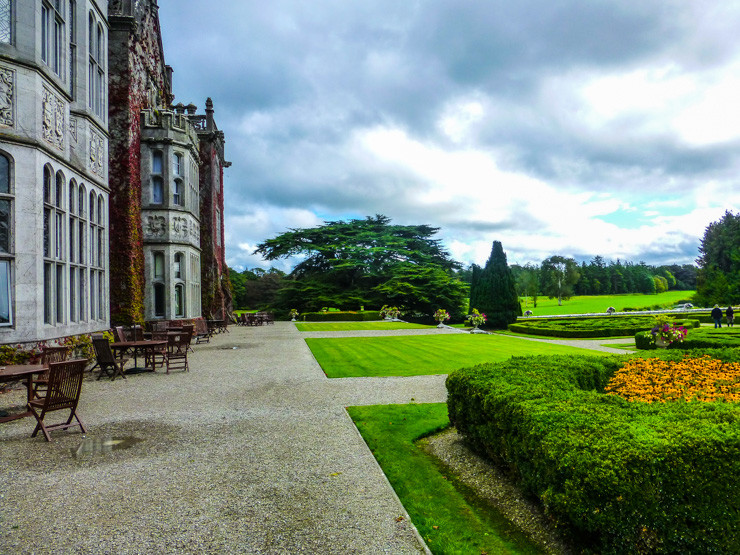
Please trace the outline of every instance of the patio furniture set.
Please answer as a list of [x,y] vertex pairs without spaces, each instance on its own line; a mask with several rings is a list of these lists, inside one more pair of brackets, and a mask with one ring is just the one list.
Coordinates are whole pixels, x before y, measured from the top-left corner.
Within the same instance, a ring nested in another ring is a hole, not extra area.
[[237,316],[236,321],[237,325],[244,326],[257,326],[274,324],[274,316],[272,313],[264,312],[258,312],[256,313],[243,313]]
[[[88,359],[68,360],[70,349],[64,346],[42,348],[41,361],[35,364],[10,365],[0,366],[0,383],[22,381],[27,389],[25,410],[11,415],[4,411],[0,411],[0,423],[31,416],[38,421],[32,437],[42,432],[47,441],[51,440],[49,431],[79,426],[83,432],[88,431],[76,411]],[[130,328],[116,327],[112,331],[115,340],[111,343],[105,336],[96,333],[91,337],[97,363],[89,370],[99,369],[98,381],[105,375],[114,381],[118,376],[126,379],[125,363],[129,360],[125,355],[129,353],[133,354],[134,365],[128,372],[154,371],[158,368],[165,368],[167,375],[172,370],[189,371],[187,355],[192,351],[191,342],[193,338],[208,341],[210,337],[204,320],[197,320],[195,324],[157,326],[150,332],[145,332],[141,326],[134,326]],[[69,409],[69,417],[60,423],[50,424],[45,423],[47,413]],[[139,357],[143,357],[144,366],[139,367]]]

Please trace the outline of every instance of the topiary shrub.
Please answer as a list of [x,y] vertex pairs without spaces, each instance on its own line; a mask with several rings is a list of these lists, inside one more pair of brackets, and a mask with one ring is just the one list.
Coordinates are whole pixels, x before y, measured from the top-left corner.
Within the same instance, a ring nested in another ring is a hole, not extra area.
[[[611,553],[737,553],[737,530],[740,514],[740,404],[727,402],[680,402],[658,403],[632,402],[603,393],[605,385],[627,357],[554,356],[513,358],[505,362],[481,365],[453,372],[447,379],[449,419],[475,450],[488,456],[511,473],[525,492],[539,498],[549,516],[560,526],[572,532],[573,539],[584,552]],[[703,352],[726,362],[740,362],[740,350],[729,349]],[[681,351],[660,351],[659,358],[680,360]]]

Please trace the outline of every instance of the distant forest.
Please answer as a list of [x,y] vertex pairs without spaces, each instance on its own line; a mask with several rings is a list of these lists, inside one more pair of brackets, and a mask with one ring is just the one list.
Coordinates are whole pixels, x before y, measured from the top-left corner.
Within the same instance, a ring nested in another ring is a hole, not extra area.
[[[577,271],[578,277],[571,287],[574,295],[604,295],[626,293],[637,293],[654,294],[669,290],[696,290],[697,282],[697,267],[691,264],[654,266],[648,265],[642,262],[638,263],[606,260],[600,256],[596,256],[591,261],[578,264],[573,259],[572,264]],[[531,296],[542,292],[541,273],[541,265],[529,264],[523,266],[514,264],[510,266],[517,283],[517,291],[520,296]],[[469,283],[472,276],[472,266],[458,272],[460,279]],[[532,290],[536,287],[537,291]]]

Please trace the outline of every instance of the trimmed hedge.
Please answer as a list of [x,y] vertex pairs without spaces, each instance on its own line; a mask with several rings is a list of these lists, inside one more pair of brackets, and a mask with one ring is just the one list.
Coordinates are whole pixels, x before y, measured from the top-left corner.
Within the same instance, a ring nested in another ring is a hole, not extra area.
[[[619,336],[632,335],[653,327],[654,320],[653,316],[643,316],[621,317],[610,316],[606,317],[596,317],[530,320],[509,325],[508,329],[513,332],[552,337],[579,338]],[[672,323],[689,328],[699,327],[699,321],[695,319],[675,319]]]
[[[668,349],[679,350],[687,350],[730,347],[735,348],[740,347],[740,328],[730,328],[724,327],[720,329],[710,328],[703,328],[691,330],[682,343],[674,342],[667,347]],[[651,343],[651,336],[650,332],[638,332],[635,336],[635,344],[638,349],[656,349],[655,345]]]
[[370,321],[381,320],[379,311],[348,312],[336,311],[330,311],[328,312],[307,312],[299,315],[300,321],[315,322],[357,321]]
[[[630,403],[620,397],[602,394],[603,388],[626,357],[553,356],[513,358],[505,362],[481,365],[456,371],[447,378],[448,408],[451,422],[475,449],[509,470],[525,491],[539,498],[557,524],[572,532],[573,540],[581,549],[603,553],[736,553],[740,515],[740,403]],[[698,356],[706,354],[728,361],[740,361],[740,350],[729,349],[691,353]],[[683,353],[675,350],[656,353],[663,359],[680,359]]]

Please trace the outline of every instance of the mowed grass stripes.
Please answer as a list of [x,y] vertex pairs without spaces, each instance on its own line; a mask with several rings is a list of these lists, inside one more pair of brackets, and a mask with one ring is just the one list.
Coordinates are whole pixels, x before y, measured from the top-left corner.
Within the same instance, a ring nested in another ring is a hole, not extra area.
[[305,332],[345,331],[372,330],[370,331],[387,330],[410,329],[431,329],[435,326],[430,326],[418,324],[402,322],[326,322],[324,323],[296,323],[296,327],[298,331]]
[[606,354],[567,346],[524,340],[516,337],[462,333],[456,334],[408,336],[328,338],[307,338],[306,342],[327,376],[331,378],[401,376],[447,374],[456,369],[486,362],[502,361],[514,356],[588,353]]

